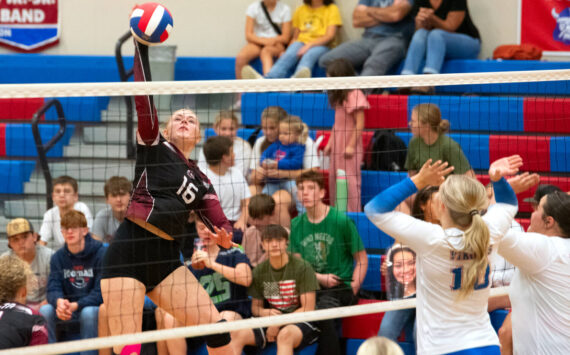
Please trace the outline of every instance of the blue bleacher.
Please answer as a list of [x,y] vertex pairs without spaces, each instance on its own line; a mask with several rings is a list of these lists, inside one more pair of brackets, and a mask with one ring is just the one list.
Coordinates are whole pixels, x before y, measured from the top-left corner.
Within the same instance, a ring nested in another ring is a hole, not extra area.
[[[36,146],[32,132],[32,125],[28,123],[24,123],[20,124],[12,124],[6,125],[6,156],[37,156]],[[67,125],[66,132],[61,140],[55,144],[47,154],[48,157],[63,157],[63,147],[68,144],[74,131],[74,125]],[[39,128],[43,144],[47,143],[59,130],[59,126],[54,124],[40,124]]]
[[364,213],[348,212],[347,215],[353,220],[366,249],[383,250],[390,247],[395,240],[380,230],[368,219]]
[[423,103],[430,103],[437,104],[441,111],[443,119],[449,119],[452,131],[479,131],[488,132],[492,131],[503,132],[523,132],[524,128],[523,121],[523,97],[501,97],[497,96],[489,97],[455,96],[440,96],[412,95],[408,97],[408,121],[410,118],[412,110],[416,105]]
[[301,94],[287,93],[244,93],[241,100],[242,124],[246,125],[259,126],[262,112],[267,106],[280,106],[286,110],[289,114],[300,116],[305,123],[311,128],[324,127],[329,128],[333,126],[334,120],[334,110],[329,107],[327,95],[322,93],[305,93]]
[[[66,120],[71,121],[80,121],[97,122],[101,121],[101,111],[106,110],[109,103],[109,97],[66,97],[64,98],[57,98],[62,105]],[[56,120],[58,119],[56,110],[52,108],[46,112],[45,117],[46,120]]]
[[361,285],[361,287],[363,290],[379,292],[382,290],[381,277],[380,271],[381,261],[381,255],[377,254],[368,254],[368,267],[366,275],[364,280]]
[[408,176],[406,172],[397,172],[375,171],[369,171],[363,170],[361,176],[362,181],[361,196],[361,200],[363,205],[365,204],[379,193],[389,187],[399,182],[404,179]]
[[0,193],[13,194],[23,194],[23,182],[28,181],[35,166],[35,161],[31,160],[2,160],[0,163],[0,181],[3,181],[0,185]]
[[570,137],[566,136],[567,137],[550,137],[550,170],[553,172],[570,172],[570,161],[568,158],[568,154],[570,151]]

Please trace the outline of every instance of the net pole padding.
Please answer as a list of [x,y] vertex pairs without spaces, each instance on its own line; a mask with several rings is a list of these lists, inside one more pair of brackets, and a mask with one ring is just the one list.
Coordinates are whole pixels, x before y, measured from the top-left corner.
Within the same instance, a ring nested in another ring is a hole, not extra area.
[[[329,319],[340,318],[412,308],[416,307],[416,298],[402,300],[373,303],[297,313],[245,319],[236,321],[183,327],[171,329],[158,330],[100,338],[88,339],[29,347],[25,347],[0,351],[0,355],[42,355],[68,353],[112,347],[116,345],[129,344],[147,343],[178,338],[194,337],[233,331],[244,329],[249,329]],[[492,288],[489,296],[500,296],[508,294],[508,287]]]
[[291,79],[241,80],[177,81],[134,82],[84,83],[34,84],[6,84],[0,85],[0,98],[78,97],[122,96],[145,95],[168,95],[255,92],[314,91],[323,90],[361,88],[359,89],[460,85],[559,81],[570,80],[570,69],[550,70],[474,73],[439,74],[425,75],[405,75],[327,78]]

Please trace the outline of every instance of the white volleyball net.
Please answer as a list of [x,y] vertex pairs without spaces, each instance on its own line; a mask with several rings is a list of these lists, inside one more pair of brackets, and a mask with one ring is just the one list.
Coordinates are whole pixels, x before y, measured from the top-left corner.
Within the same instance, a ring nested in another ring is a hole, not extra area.
[[[310,149],[292,170],[313,170],[321,173],[325,186],[325,202],[338,208],[351,219],[367,254],[367,268],[361,275],[352,275],[342,280],[348,287],[358,277],[360,299],[386,300],[386,277],[381,274],[382,256],[394,241],[369,222],[361,207],[383,190],[405,178],[414,165],[406,160],[407,148],[417,133],[410,124],[414,107],[424,104],[435,104],[450,125],[448,136],[458,143],[469,165],[460,167],[466,171],[471,170],[482,183],[488,184],[486,172],[492,160],[519,153],[525,161],[521,171],[541,174],[541,183],[556,185],[566,192],[570,190],[568,153],[570,149],[570,70],[371,77],[219,81],[176,81],[172,82],[0,85],[0,103],[4,109],[0,117],[0,135],[5,139],[0,150],[2,170],[0,233],[5,234],[7,224],[12,218],[27,217],[49,246],[57,250],[65,241],[57,238],[59,219],[46,220],[45,216],[53,186],[45,183],[63,175],[72,177],[78,184],[78,198],[91,212],[91,233],[108,243],[114,235],[105,233],[114,226],[96,226],[98,213],[107,209],[112,217],[113,203],[105,193],[105,182],[113,176],[122,176],[131,182],[135,177],[136,138],[137,116],[131,98],[137,95],[153,95],[161,122],[166,122],[178,109],[189,108],[196,113],[200,122],[202,139],[189,157],[199,160],[208,138],[220,135],[230,136],[233,142],[236,166],[241,166],[246,185],[253,185],[250,172],[262,166],[262,157],[253,153],[248,157],[237,151],[235,143],[237,136],[254,151],[256,142],[265,138],[269,128],[262,118],[268,107],[280,107],[289,115],[298,116],[307,127],[304,149]],[[307,321],[358,316],[414,307],[414,300],[401,300],[204,325],[147,331],[137,334],[60,343],[14,350],[5,353],[52,354],[104,348],[120,344],[142,343]],[[222,201],[233,201],[224,207],[224,212],[232,222],[238,222],[245,210],[242,201],[259,191],[275,196],[272,190],[262,190],[264,183],[275,182],[276,175],[270,175],[267,169],[258,184],[259,190],[250,189],[249,195],[231,179],[216,187]],[[31,118],[50,99],[58,99],[65,116],[65,123],[53,106],[39,116],[37,128],[44,145],[61,130],[61,138],[45,153],[45,160],[38,159]],[[276,215],[290,219],[303,213],[295,190],[288,190],[291,203],[284,206],[277,201]],[[519,195],[519,213],[516,220],[524,227],[528,227],[534,188]],[[359,156],[358,169],[354,165],[338,166],[352,154],[338,148],[326,153],[331,135],[354,147],[353,155]],[[331,92],[360,90],[356,96],[357,105],[330,106]],[[218,277],[219,286],[211,275],[209,280],[197,278],[213,299],[219,301],[227,278]],[[238,119],[238,125],[225,132],[220,124],[221,110]],[[353,114],[359,111],[363,114],[363,129],[350,144],[356,128]],[[403,146],[388,144],[383,149],[380,140],[387,132],[401,141]],[[427,96],[404,88],[433,88]],[[309,258],[329,255],[328,244]],[[185,261],[191,258],[193,244],[186,243]],[[504,275],[498,269],[493,284],[499,286]],[[338,169],[344,170],[347,183],[340,182]],[[314,268],[322,268],[326,260],[320,260]],[[273,131],[274,142],[282,138]],[[244,218],[246,228],[251,221]],[[322,244],[308,243],[315,248]]]

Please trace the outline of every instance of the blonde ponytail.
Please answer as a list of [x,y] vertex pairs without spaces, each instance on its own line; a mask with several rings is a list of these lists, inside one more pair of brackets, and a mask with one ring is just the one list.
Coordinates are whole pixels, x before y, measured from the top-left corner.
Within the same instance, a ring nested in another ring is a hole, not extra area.
[[464,233],[464,247],[463,251],[473,254],[473,259],[464,269],[464,275],[462,284],[459,293],[459,299],[463,298],[467,296],[473,291],[476,284],[478,284],[481,277],[485,277],[485,273],[488,265],[487,255],[490,244],[490,235],[488,227],[483,220],[481,215],[478,213],[473,215],[471,225]]
[[487,256],[490,244],[490,234],[487,226],[480,215],[480,211],[486,207],[487,200],[486,191],[483,185],[475,179],[462,175],[452,175],[446,179],[440,188],[440,198],[448,210],[452,221],[459,226],[464,229],[464,242],[463,249],[457,251],[472,255],[472,260],[464,267],[461,287],[459,290],[458,299],[462,299],[468,296],[473,291],[475,286],[481,278],[484,278],[488,264]]

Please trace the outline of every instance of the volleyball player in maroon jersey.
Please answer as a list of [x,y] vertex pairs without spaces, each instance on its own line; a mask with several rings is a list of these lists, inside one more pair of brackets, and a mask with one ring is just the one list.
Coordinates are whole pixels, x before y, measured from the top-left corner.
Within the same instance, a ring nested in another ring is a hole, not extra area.
[[[208,179],[188,157],[201,138],[198,117],[189,108],[175,111],[168,121],[165,129],[159,132],[159,124],[152,96],[136,96],[135,100],[138,117],[137,148],[134,187],[125,220],[118,229],[109,247],[103,262],[102,296],[107,309],[110,333],[115,335],[139,332],[142,327],[142,313],[145,294],[184,325],[194,325],[220,321],[221,317],[206,292],[188,269],[181,263],[179,240],[183,237],[190,211],[195,211],[208,226],[213,239],[221,246],[227,248],[231,247],[231,227],[222,210],[217,196]],[[148,47],[135,41],[134,76],[136,81],[151,81],[148,57]],[[230,334],[226,333],[207,336],[208,351],[212,354],[234,354],[229,346]],[[140,352],[140,344],[124,346],[123,352]],[[113,351],[118,352],[122,346],[116,346]]]

